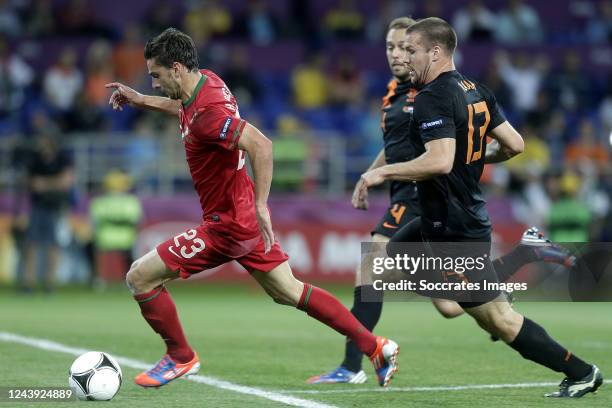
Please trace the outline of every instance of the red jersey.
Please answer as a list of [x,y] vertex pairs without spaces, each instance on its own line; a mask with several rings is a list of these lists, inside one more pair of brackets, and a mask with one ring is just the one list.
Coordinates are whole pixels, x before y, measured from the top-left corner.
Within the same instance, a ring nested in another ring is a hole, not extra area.
[[199,196],[204,222],[209,229],[232,241],[245,241],[258,238],[260,234],[254,207],[254,187],[245,167],[246,153],[237,148],[238,142],[246,122],[240,118],[236,100],[226,85],[213,71],[201,70],[202,76],[189,100],[182,104],[179,112],[181,134],[185,148],[187,161],[195,189]]

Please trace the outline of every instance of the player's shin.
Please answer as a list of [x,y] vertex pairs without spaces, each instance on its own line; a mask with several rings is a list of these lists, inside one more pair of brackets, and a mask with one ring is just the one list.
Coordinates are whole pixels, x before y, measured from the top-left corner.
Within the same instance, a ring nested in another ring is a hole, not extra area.
[[[351,312],[359,322],[363,324],[369,331],[373,331],[381,316],[383,303],[383,292],[374,290],[372,285],[362,285],[354,288],[354,300]],[[362,361],[363,353],[351,339],[347,339],[344,362],[342,362],[341,366],[353,372],[359,372],[362,367]],[[364,297],[369,301],[363,301]]]
[[574,355],[550,337],[543,327],[525,317],[523,323],[517,337],[508,345],[517,351],[526,359],[533,361],[558,372],[563,372],[569,379],[579,379],[584,377],[591,372],[592,366],[586,363],[582,360]]
[[297,306],[297,308],[304,311],[310,316],[316,319],[351,339],[359,349],[365,354],[369,356],[375,352],[377,344],[375,336],[359,322],[343,304],[335,297],[328,292],[320,288],[305,283],[303,291]]
[[154,331],[160,335],[167,347],[167,353],[176,363],[185,363],[190,361],[194,357],[194,352],[189,345],[186,339],[172,298],[164,286],[159,286],[149,292],[134,295],[134,299],[138,302],[142,315]]

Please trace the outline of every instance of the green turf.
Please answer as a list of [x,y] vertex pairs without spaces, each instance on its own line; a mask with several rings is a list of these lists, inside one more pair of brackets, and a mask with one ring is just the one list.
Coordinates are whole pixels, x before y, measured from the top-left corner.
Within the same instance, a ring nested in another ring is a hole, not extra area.
[[[309,394],[294,393],[293,396],[343,407],[550,407],[555,406],[612,407],[612,387],[607,383],[597,395],[589,395],[581,400],[551,401],[541,396],[552,387],[535,388],[418,392],[377,392],[372,370],[366,361],[365,368],[370,378],[366,384],[354,386],[307,386],[303,381],[310,376],[335,367],[340,361],[343,350],[343,338],[299,311],[277,305],[251,287],[176,284],[170,286],[191,343],[199,352],[203,365],[201,374],[248,386],[274,391],[293,390],[337,390],[341,393]],[[522,359],[512,350],[500,343],[491,343],[468,317],[445,321],[425,302],[387,303],[377,332],[392,338],[401,344],[400,370],[391,387],[412,387],[536,382],[558,382],[561,376]],[[17,296],[8,290],[0,290],[0,330],[22,335],[48,339],[74,347],[99,350],[152,363],[162,355],[162,343],[145,323],[126,289],[117,287],[102,294],[73,289],[61,290],[53,296]],[[596,362],[605,374],[612,373],[612,304],[519,303],[516,308],[546,327],[550,334],[584,359]],[[266,407],[283,405],[258,397],[241,394],[187,381],[178,381],[158,390],[144,390],[133,385],[132,378],[138,371],[124,366],[125,381],[121,391],[110,404],[114,407],[187,406],[228,407]],[[74,356],[0,341],[0,386],[35,386],[39,387],[66,386],[67,371]],[[0,403],[0,406],[73,407],[75,403]],[[350,304],[350,289],[331,287],[346,304]],[[352,388],[374,390],[370,392],[350,392]]]

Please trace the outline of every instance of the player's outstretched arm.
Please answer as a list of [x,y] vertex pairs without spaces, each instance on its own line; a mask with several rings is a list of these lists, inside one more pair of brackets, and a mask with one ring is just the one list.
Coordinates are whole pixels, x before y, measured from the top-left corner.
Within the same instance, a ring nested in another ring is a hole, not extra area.
[[269,252],[274,242],[274,235],[270,216],[267,205],[268,198],[272,179],[273,167],[273,159],[272,142],[255,127],[248,123],[246,123],[238,142],[239,149],[246,151],[250,159],[254,177],[255,203],[257,216],[261,233],[264,240],[265,248],[265,253]]
[[148,109],[165,113],[171,115],[178,115],[181,101],[164,97],[141,94],[128,86],[118,82],[113,82],[105,85],[106,88],[115,89],[109,100],[109,104],[113,107],[114,110],[123,110],[123,106],[127,105],[142,109]]
[[523,152],[524,150],[524,142],[522,137],[506,120],[488,134],[494,139],[487,147],[485,158],[485,163],[490,164],[505,161]]

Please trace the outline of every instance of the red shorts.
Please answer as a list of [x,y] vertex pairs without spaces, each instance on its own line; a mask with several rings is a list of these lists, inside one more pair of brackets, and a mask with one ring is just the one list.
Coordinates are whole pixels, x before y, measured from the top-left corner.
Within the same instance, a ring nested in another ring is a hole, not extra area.
[[276,241],[269,252],[265,255],[263,239],[259,236],[250,240],[237,242],[211,231],[204,225],[199,225],[165,241],[156,247],[158,254],[169,269],[173,271],[179,271],[180,277],[185,279],[204,270],[213,268],[234,260],[238,262],[249,272],[256,270],[264,272],[268,272],[287,260],[288,256]]

